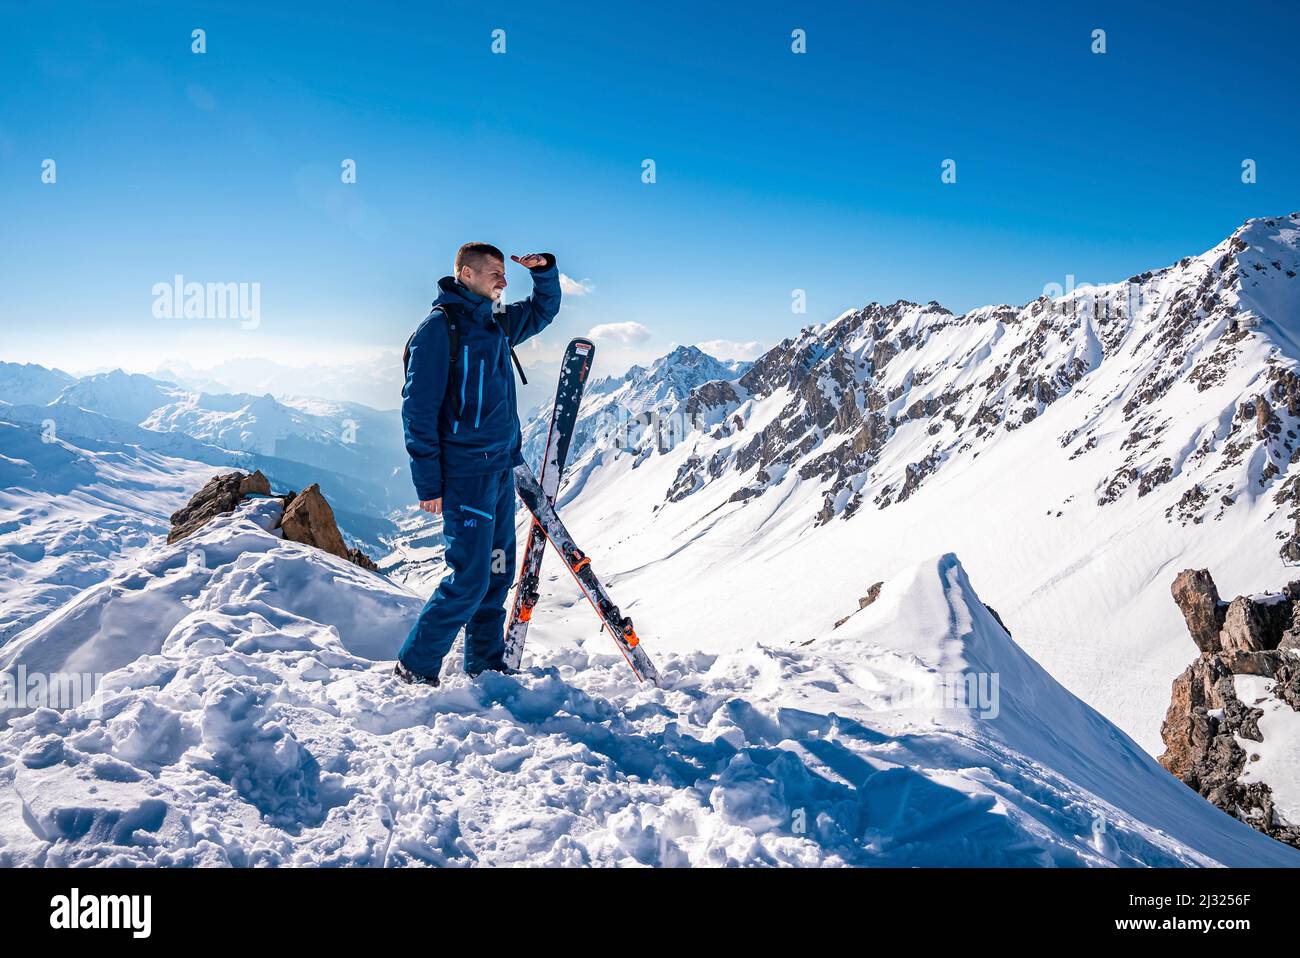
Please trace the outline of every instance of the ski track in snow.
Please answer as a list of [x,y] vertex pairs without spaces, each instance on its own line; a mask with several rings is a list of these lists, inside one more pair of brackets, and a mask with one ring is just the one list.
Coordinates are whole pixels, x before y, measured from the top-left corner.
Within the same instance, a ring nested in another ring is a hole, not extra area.
[[[743,651],[656,654],[669,688],[638,685],[608,638],[593,633],[551,649],[534,646],[521,674],[467,677],[454,666],[440,689],[409,688],[388,674],[391,655],[422,601],[389,581],[275,534],[276,501],[260,499],[214,522],[188,541],[148,549],[136,568],[96,586],[0,653],[0,667],[106,669],[100,699],[72,709],[15,712],[0,739],[0,865],[148,864],[171,865],[1116,865],[1297,864],[1300,855],[1226,816],[1159,769],[1132,741],[1064,690],[1015,646],[979,603],[955,556],[931,560],[888,584],[887,596],[808,648],[762,641]],[[996,717],[917,698],[951,672],[998,670],[1004,684]]]

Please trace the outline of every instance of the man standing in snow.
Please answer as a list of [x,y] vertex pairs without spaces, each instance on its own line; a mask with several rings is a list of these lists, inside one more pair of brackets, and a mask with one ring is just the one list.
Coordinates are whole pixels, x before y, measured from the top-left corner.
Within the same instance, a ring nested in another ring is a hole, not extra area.
[[532,272],[533,296],[508,306],[500,300],[507,285],[503,252],[487,243],[467,243],[456,252],[455,275],[442,278],[434,308],[408,341],[402,417],[415,488],[423,510],[442,517],[449,573],[442,579],[401,648],[393,674],[407,682],[437,685],[440,668],[462,625],[466,628],[465,669],[471,676],[488,669],[504,670],[505,599],[515,566],[515,497],[512,468],[523,462],[512,361],[519,366],[512,348],[548,327],[560,308],[561,292],[555,258],[549,253],[510,258]]

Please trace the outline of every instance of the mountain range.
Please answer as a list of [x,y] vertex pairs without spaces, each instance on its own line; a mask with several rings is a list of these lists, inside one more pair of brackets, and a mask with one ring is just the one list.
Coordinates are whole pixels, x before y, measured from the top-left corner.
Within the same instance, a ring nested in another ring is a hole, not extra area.
[[[77,379],[55,370],[0,364],[0,670],[102,672],[106,700],[56,712],[11,708],[0,741],[0,864],[143,863],[165,864],[418,863],[1125,865],[1297,864],[1300,854],[1221,812],[1156,764],[1161,723],[1192,646],[1169,587],[1183,569],[1211,568],[1225,595],[1283,591],[1300,509],[1300,214],[1251,220],[1211,250],[1116,283],[954,314],[937,303],[873,303],[800,330],[751,363],[723,363],[693,346],[588,385],[557,508],[667,677],[666,689],[638,687],[558,561],[547,558],[522,674],[469,679],[453,664],[438,691],[397,686],[386,666],[442,569],[440,521],[411,511],[396,416],[343,401],[217,393],[119,371]],[[340,527],[384,555],[377,575],[277,535],[276,498],[248,502],[183,543],[165,544],[166,517],[221,466],[263,464],[277,492],[333,477]],[[1284,810],[1299,807],[1287,743],[1268,742],[1267,775],[1251,770]],[[1293,708],[1262,682],[1241,684],[1278,730]],[[550,421],[545,407],[523,425],[524,455],[536,465]]]

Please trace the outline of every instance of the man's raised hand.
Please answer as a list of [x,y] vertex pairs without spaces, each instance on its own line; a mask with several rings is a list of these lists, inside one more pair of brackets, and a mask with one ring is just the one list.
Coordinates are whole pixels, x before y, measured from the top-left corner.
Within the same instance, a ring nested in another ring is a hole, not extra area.
[[547,260],[545,254],[529,254],[521,258],[515,254],[511,256],[512,261],[529,269],[531,269],[545,265]]

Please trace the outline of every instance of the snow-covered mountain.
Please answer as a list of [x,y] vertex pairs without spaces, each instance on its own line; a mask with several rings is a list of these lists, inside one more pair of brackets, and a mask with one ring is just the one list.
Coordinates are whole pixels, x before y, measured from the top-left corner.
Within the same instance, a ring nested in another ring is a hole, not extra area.
[[0,361],[0,402],[14,404],[35,404],[42,405],[55,399],[63,390],[75,382],[75,378],[57,369],[47,369],[40,365],[28,363],[21,364]]
[[396,530],[385,539],[390,551],[377,563],[384,574],[421,595],[430,595],[448,569],[444,560],[445,542],[442,533],[442,516],[432,516],[413,506],[395,515]]
[[285,395],[201,392],[148,376],[116,370],[76,379],[39,366],[0,365],[0,402],[22,407],[25,418],[36,422],[37,407],[50,406],[50,417],[82,415],[78,423],[84,434],[104,438],[109,427],[101,420],[90,432],[84,412],[151,431],[177,433],[219,448],[295,460],[370,481],[386,482],[394,472],[404,472],[405,458],[399,413],[380,411],[356,402]]
[[84,377],[67,386],[52,402],[56,404],[93,411],[107,417],[134,424],[141,424],[155,409],[188,399],[188,392],[176,384],[157,380],[142,374],[129,374],[120,369]]
[[176,432],[224,448],[303,462],[355,477],[384,483],[406,466],[400,422],[397,412],[381,412],[357,403],[319,399],[194,392],[138,374],[130,375],[118,371],[82,379],[64,390],[52,405],[86,409],[158,432]]
[[230,448],[300,459],[301,450],[318,445],[333,452],[313,451],[313,459],[326,459],[318,464],[361,476],[367,469],[355,460],[368,456],[359,450],[381,449],[390,456],[401,444],[400,421],[394,413],[382,413],[354,403],[307,399],[277,399],[271,395],[223,394],[186,394],[178,401],[153,409],[142,421],[143,427],[161,431],[176,431]]
[[441,689],[404,686],[387,673],[388,662],[421,599],[343,560],[275,535],[278,501],[261,498],[209,524],[191,539],[146,550],[132,568],[94,587],[0,652],[0,671],[104,674],[92,699],[62,710],[13,708],[0,740],[0,865],[554,864],[1033,865],[1298,865],[1300,855],[1208,805],[1024,655],[979,600],[955,556],[928,561],[884,584],[880,600],[803,648],[778,635],[731,653],[656,651],[669,688],[639,686],[606,637],[590,633],[555,649],[535,648],[520,675],[448,676]]
[[[752,364],[746,361],[718,360],[694,346],[680,346],[646,367],[635,365],[622,375],[598,377],[586,386],[580,421],[575,431],[570,450],[570,461],[576,461],[588,449],[620,430],[634,437],[655,435],[662,422],[671,422],[694,390],[712,381],[733,379],[745,373]],[[535,466],[540,464],[549,432],[551,405],[550,400],[522,426],[522,453],[526,461]]]
[[955,315],[937,304],[872,304],[784,340],[741,375],[696,385],[675,408],[674,431],[609,429],[647,411],[639,397],[620,402],[598,389],[586,397],[580,431],[602,438],[575,452],[559,502],[573,531],[649,617],[655,633],[684,648],[706,635],[713,648],[738,648],[769,634],[814,633],[855,604],[868,585],[933,554],[955,549],[1028,651],[1058,679],[1156,753],[1171,681],[1185,665],[1185,632],[1167,589],[1180,568],[1209,566],[1230,591],[1283,586],[1287,577],[1277,547],[1294,527],[1300,337],[1300,215],[1252,220],[1208,252],[1112,285],[1083,287],[1019,307],[995,306]]
[[183,458],[263,470],[278,485],[291,489],[316,481],[341,510],[341,520],[352,535],[373,548],[390,529],[383,516],[412,497],[399,413],[376,410],[359,403],[303,397],[196,392],[170,382],[117,370],[63,382],[70,377],[37,367],[8,364],[0,370],[0,401],[5,419],[41,425],[79,443],[113,441]]
[[43,405],[0,405],[0,418],[13,423],[22,423],[39,427],[47,440],[57,437],[70,440],[79,448],[103,451],[133,446],[168,456],[220,465],[232,463],[233,451],[200,441],[182,433],[164,433],[155,431],[76,406],[58,403]]

